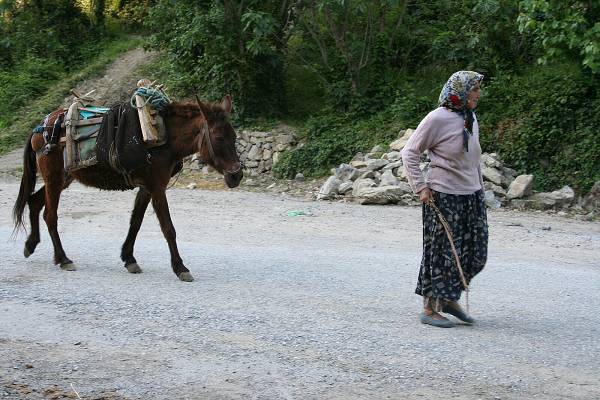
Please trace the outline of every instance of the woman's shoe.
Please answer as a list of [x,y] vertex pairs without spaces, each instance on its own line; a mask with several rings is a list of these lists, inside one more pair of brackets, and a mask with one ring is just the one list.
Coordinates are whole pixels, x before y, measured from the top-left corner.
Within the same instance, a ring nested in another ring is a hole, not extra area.
[[457,309],[448,305],[444,305],[441,312],[445,313],[450,314],[454,316],[462,321],[466,323],[472,324],[476,321],[470,316],[460,309]]
[[442,320],[433,318],[433,317],[423,313],[421,314],[420,315],[420,319],[421,323],[431,325],[436,327],[445,328],[451,328],[455,326],[455,325],[452,321],[445,319]]

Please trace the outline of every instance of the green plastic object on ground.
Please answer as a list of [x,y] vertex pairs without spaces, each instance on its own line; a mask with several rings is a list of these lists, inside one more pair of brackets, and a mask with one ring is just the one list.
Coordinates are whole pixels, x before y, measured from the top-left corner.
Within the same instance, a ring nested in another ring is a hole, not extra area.
[[287,216],[293,217],[298,216],[307,216],[311,215],[311,214],[301,210],[292,210],[287,212]]

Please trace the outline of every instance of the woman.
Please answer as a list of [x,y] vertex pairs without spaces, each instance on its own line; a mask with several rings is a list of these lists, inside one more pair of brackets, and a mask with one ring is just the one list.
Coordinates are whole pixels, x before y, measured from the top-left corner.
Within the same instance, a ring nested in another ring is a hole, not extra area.
[[[487,258],[488,226],[483,191],[483,182],[479,165],[481,153],[478,124],[474,111],[480,96],[480,85],[484,75],[471,71],[458,71],[452,75],[444,86],[440,95],[438,108],[430,112],[421,122],[402,151],[403,162],[409,182],[423,204],[423,253],[416,291],[424,299],[424,312],[419,316],[422,323],[440,327],[452,328],[455,324],[439,313],[448,313],[467,323],[474,323],[473,319],[462,310],[457,301],[465,289],[446,233],[430,202],[434,203],[448,222],[467,285],[470,280],[483,269]],[[426,150],[431,161],[427,177],[423,176],[420,167],[420,156]]]

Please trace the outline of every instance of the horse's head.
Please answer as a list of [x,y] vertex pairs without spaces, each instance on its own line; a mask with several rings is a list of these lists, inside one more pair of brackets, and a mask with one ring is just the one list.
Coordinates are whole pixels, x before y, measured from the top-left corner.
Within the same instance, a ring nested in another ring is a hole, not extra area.
[[197,149],[203,161],[207,163],[224,175],[224,180],[229,188],[233,188],[238,186],[243,176],[242,164],[239,159],[236,149],[236,134],[229,121],[229,119],[232,109],[232,102],[230,96],[226,95],[220,103],[212,104],[203,103],[197,98],[201,113],[201,118],[198,118],[199,129],[199,133],[197,137]]

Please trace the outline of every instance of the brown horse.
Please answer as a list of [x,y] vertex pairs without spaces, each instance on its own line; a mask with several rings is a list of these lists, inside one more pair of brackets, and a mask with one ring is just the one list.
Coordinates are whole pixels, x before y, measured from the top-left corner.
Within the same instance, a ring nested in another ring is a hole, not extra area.
[[[175,231],[170,215],[165,191],[171,177],[176,171],[184,157],[197,153],[206,162],[224,175],[225,184],[231,188],[238,186],[243,176],[242,167],[235,148],[236,134],[228,120],[233,106],[230,97],[226,95],[220,103],[170,103],[163,117],[168,135],[167,144],[150,149],[152,162],[131,172],[133,186],[126,184],[122,175],[108,166],[101,163],[71,172],[65,173],[62,150],[57,149],[44,154],[42,150],[46,142],[40,133],[33,133],[29,136],[24,151],[24,167],[19,194],[13,209],[15,228],[23,227],[24,207],[28,205],[31,231],[25,243],[24,256],[29,258],[40,241],[39,226],[39,213],[45,207],[44,216],[54,248],[54,262],[65,270],[75,270],[75,266],[63,249],[57,228],[57,210],[61,192],[75,179],[86,185],[109,190],[123,190],[138,187],[128,233],[121,250],[121,258],[130,273],[141,273],[140,269],[133,254],[134,244],[148,205],[151,201],[170,251],[172,269],[181,281],[192,281],[193,277],[184,265],[177,248]],[[38,167],[45,185],[34,192]],[[52,126],[61,111],[57,110],[50,115],[48,125]]]

